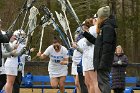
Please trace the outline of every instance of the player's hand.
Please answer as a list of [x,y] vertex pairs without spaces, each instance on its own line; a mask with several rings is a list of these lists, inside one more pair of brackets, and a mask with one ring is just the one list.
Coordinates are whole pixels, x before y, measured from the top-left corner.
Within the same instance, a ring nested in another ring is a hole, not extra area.
[[20,44],[15,44],[14,47],[14,49],[17,49],[19,45]]
[[35,50],[35,48],[32,48],[31,47],[30,52],[34,52]]
[[11,55],[16,55],[17,51],[15,48],[11,53]]
[[61,61],[60,64],[63,65],[67,65],[69,63],[66,61]]
[[75,42],[73,42],[72,45],[73,48],[77,48],[77,43]]
[[82,26],[82,31],[85,32],[89,32],[89,28],[85,25]]
[[39,58],[41,56],[41,52],[38,52],[37,55]]

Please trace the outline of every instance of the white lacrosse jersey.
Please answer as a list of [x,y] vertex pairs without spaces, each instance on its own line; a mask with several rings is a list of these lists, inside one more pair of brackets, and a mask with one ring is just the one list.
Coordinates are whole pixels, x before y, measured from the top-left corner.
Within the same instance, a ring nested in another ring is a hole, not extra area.
[[49,59],[48,71],[54,74],[57,74],[62,72],[67,71],[67,65],[61,65],[60,62],[63,61],[64,58],[68,58],[68,50],[63,46],[61,46],[61,48],[59,52],[56,52],[53,46],[54,45],[50,45],[45,51],[43,54],[47,56],[49,56],[50,60]]
[[[82,46],[83,51],[82,62],[83,67],[83,71],[87,71],[95,69],[94,68],[93,64],[94,52],[94,44],[88,45],[87,46],[86,42],[87,41],[85,37],[83,40],[83,48]],[[96,28],[98,26],[94,25],[96,26],[92,26],[89,28],[89,32],[96,38],[97,37]]]
[[[78,65],[82,59],[82,53],[81,53],[75,49],[73,53],[73,55],[72,60],[74,65]],[[79,48],[83,51],[84,44],[84,40],[83,42],[84,39],[80,39],[77,44]]]
[[[72,59],[73,63],[72,61],[72,67],[71,74],[74,75],[78,75],[77,70],[77,65],[81,62],[82,58],[82,53],[75,49],[73,53]],[[77,44],[80,49],[81,47],[82,52],[83,50],[82,49],[83,45],[82,47],[83,43],[83,40],[81,38]]]
[[82,61],[83,71],[93,70],[94,69],[93,64],[93,57],[94,49],[94,45],[92,44],[88,46],[86,42],[87,41],[86,38],[82,38],[81,41],[80,39],[78,43],[77,43],[79,47],[83,50],[82,59],[81,57]]
[[93,25],[95,26],[91,26],[89,29],[90,34],[91,34],[96,38],[97,38],[97,34],[96,31],[97,25]]
[[77,64],[79,64],[81,60],[82,56],[82,54],[78,51],[75,49],[73,53],[72,59],[73,63],[77,66]]
[[[13,56],[7,58],[5,63],[5,67],[18,67],[18,57],[11,57]],[[18,48],[17,49],[16,48],[17,52],[21,51],[22,48],[26,46],[22,44],[19,44]]]

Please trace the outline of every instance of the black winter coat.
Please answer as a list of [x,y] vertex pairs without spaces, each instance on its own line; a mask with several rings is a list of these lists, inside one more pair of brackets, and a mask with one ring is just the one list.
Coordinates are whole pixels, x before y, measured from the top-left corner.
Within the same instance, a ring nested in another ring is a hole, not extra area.
[[95,45],[94,52],[94,62],[93,62],[95,70],[101,69],[105,70],[109,70],[110,71],[112,65],[113,57],[114,59],[114,54],[116,46],[116,34],[115,30],[116,26],[115,21],[116,20],[112,19],[109,18],[105,20],[102,24],[100,28],[101,29],[100,34],[96,37],[98,38],[96,38],[89,33],[88,32],[84,32],[83,35],[88,41]]
[[0,30],[0,68],[2,65],[2,59],[1,61],[2,57],[2,52],[1,47],[1,43],[9,43],[10,39],[12,36],[13,32],[10,31],[8,32],[4,35],[3,35]]

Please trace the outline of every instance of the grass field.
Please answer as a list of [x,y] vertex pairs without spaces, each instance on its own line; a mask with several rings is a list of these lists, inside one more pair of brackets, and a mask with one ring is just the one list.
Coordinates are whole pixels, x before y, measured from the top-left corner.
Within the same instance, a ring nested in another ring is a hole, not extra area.
[[[42,89],[33,89],[33,92],[32,89],[21,89],[21,92],[19,93],[42,93],[41,90]],[[45,89],[44,93],[57,93],[58,89]],[[69,93],[73,93],[73,90],[69,89],[67,89],[66,92]],[[140,91],[134,91],[134,93],[140,93]],[[113,93],[113,92],[114,91],[110,92]]]

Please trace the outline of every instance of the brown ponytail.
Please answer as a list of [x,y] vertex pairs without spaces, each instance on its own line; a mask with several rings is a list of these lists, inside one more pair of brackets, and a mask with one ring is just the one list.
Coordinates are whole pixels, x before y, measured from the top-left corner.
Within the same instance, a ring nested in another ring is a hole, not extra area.
[[86,18],[84,25],[86,25],[89,29],[92,25],[93,27],[93,19],[91,18],[87,19]]

